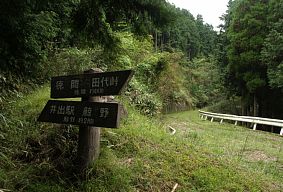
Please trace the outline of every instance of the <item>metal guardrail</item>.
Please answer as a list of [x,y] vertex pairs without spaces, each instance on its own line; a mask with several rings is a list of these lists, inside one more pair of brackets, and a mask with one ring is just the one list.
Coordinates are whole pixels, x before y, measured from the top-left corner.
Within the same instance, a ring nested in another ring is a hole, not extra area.
[[241,116],[226,114],[215,113],[207,112],[199,110],[199,112],[201,119],[207,120],[209,116],[211,118],[210,121],[213,122],[215,118],[216,119],[220,119],[220,123],[223,123],[223,120],[230,120],[235,121],[235,125],[237,125],[238,122],[243,122],[252,123],[253,125],[253,130],[256,130],[257,124],[268,125],[272,126],[281,127],[280,135],[283,136],[283,120],[277,119],[262,118],[258,117],[245,116]]

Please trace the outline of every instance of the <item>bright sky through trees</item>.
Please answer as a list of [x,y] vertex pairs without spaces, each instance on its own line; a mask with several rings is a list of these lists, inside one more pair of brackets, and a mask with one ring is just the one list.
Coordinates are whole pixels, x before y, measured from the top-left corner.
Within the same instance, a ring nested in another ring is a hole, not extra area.
[[214,26],[214,29],[217,30],[217,27],[221,22],[219,18],[225,12],[227,8],[228,0],[168,0],[168,2],[176,5],[174,6],[178,7],[189,10],[196,18],[197,14],[201,14],[202,15],[205,22]]

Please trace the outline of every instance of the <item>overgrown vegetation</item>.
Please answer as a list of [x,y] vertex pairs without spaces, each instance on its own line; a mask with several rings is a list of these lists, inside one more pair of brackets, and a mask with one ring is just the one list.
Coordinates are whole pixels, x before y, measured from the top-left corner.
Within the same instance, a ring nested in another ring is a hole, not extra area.
[[[171,191],[175,184],[178,184],[177,191],[219,191],[223,190],[232,191],[279,191],[283,189],[282,182],[282,166],[283,162],[282,141],[280,137],[272,134],[224,124],[212,123],[208,121],[201,121],[196,112],[188,112],[169,115],[161,119],[155,119],[143,116],[132,107],[128,107],[129,117],[124,120],[120,129],[103,129],[101,144],[101,154],[99,158],[88,171],[87,180],[81,180],[74,175],[74,170],[77,145],[78,130],[76,126],[55,125],[36,122],[36,117],[49,98],[49,87],[43,87],[35,92],[20,99],[10,104],[5,112],[1,114],[0,125],[1,129],[0,178],[0,188],[15,191],[162,191]],[[171,135],[168,126],[174,127],[177,131],[175,135]]]
[[0,30],[0,54],[1,58],[0,73],[1,99],[6,99],[11,92],[15,95],[25,90],[27,84],[44,84],[50,77],[55,75],[80,73],[84,70],[91,67],[99,67],[106,71],[131,68],[136,70],[136,78],[132,85],[132,101],[145,113],[152,115],[165,111],[173,111],[189,108],[196,105],[190,97],[190,91],[186,85],[185,63],[200,55],[207,56],[213,52],[216,33],[211,26],[205,23],[199,15],[196,20],[188,11],[178,9],[164,0],[154,1],[137,0],[133,1],[111,1],[89,0],[79,1],[75,0],[61,1],[48,0],[44,3],[36,0],[30,1],[11,1],[3,0],[1,4],[0,24],[5,27]]
[[[200,14],[195,19],[189,11],[179,9],[164,0],[63,0],[47,0],[43,2],[38,0],[1,0],[0,5],[0,180],[0,191],[5,189],[15,191],[170,191],[177,184],[177,191],[282,191],[282,139],[276,136],[264,133],[252,132],[246,128],[211,124],[199,120],[195,111],[168,115],[161,114],[210,106],[210,110],[223,113],[264,116],[282,118],[282,0],[261,1],[241,0],[229,1],[227,13],[223,17],[224,23],[219,34],[214,31],[212,26],[204,22]],[[116,98],[127,105],[129,117],[123,121],[121,129],[113,130],[103,129],[101,156],[89,169],[85,181],[74,174],[78,135],[78,127],[70,125],[66,126],[37,123],[36,118],[48,99],[50,90],[47,84],[52,76],[78,74],[90,68],[100,68],[105,71],[132,69],[135,74],[123,96]],[[167,126],[177,129],[177,134],[171,135]]]

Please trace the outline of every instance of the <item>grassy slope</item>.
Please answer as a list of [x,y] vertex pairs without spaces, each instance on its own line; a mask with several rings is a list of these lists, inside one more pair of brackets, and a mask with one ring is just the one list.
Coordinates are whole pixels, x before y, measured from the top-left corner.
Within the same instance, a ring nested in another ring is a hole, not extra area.
[[[0,188],[8,189],[16,191],[171,191],[175,184],[178,184],[177,191],[282,191],[283,173],[282,169],[283,165],[282,138],[276,135],[258,131],[254,132],[245,128],[237,127],[227,124],[221,125],[207,121],[200,121],[197,112],[187,112],[167,115],[159,119],[150,119],[140,115],[134,109],[129,109],[129,117],[123,123],[120,129],[103,129],[101,155],[98,161],[89,169],[88,178],[84,181],[78,179],[72,174],[74,169],[73,165],[76,154],[77,136],[78,130],[76,126],[65,126],[40,123],[35,121],[37,116],[49,98],[49,88],[42,88],[33,93],[10,104],[1,112],[0,123]],[[173,127],[178,131],[174,136],[170,135],[168,125]]]

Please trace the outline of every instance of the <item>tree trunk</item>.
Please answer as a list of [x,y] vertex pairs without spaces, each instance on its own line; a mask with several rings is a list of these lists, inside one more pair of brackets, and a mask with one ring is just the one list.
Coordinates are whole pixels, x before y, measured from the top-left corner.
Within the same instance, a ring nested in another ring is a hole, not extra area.
[[156,29],[155,31],[155,52],[157,52],[158,47],[157,43],[158,45],[157,40],[158,42],[158,34]]
[[[247,109],[246,104],[244,100],[244,95],[242,90],[241,103],[241,114],[242,116],[246,116],[247,113],[246,112]],[[244,122],[240,123],[243,125],[241,126],[246,126],[246,123]]]
[[255,118],[258,114],[258,106],[256,98],[256,96],[254,93],[253,100],[253,115]]

